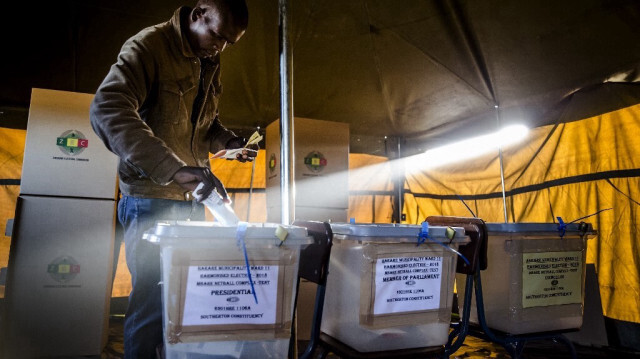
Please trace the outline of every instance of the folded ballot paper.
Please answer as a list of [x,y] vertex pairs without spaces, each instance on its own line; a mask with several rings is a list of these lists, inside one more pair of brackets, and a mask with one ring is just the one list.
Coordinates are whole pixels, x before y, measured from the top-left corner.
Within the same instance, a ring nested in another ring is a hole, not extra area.
[[[213,215],[217,221],[226,226],[233,226],[238,224],[239,220],[229,203],[225,203],[220,195],[214,189],[208,197],[201,201]],[[200,183],[192,193],[197,200],[200,201],[201,197],[197,192],[204,187],[204,183]]]
[[257,144],[261,141],[263,137],[256,130],[252,135],[247,142],[242,148],[234,149],[226,149],[219,151],[209,158],[215,159],[217,158],[224,159],[235,159],[239,153],[240,155],[243,151],[252,152],[256,152],[258,151],[246,147],[250,145]]

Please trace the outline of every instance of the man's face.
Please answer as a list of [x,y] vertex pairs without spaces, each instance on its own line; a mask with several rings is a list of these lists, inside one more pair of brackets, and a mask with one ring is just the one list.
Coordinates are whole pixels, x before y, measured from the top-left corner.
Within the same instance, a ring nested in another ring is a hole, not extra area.
[[241,38],[245,31],[244,29],[236,25],[230,15],[219,9],[214,6],[201,5],[192,10],[190,15],[189,32],[188,37],[193,51],[196,56],[202,58],[212,58],[224,50],[226,46],[234,43]]

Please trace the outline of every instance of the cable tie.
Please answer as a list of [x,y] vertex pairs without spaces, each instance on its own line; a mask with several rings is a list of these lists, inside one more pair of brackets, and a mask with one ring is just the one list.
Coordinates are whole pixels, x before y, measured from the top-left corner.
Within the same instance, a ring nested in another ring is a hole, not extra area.
[[566,228],[567,226],[560,216],[557,217],[559,223],[558,224],[558,229],[561,240],[562,239],[566,233]]
[[257,294],[256,293],[253,280],[251,275],[251,271],[249,263],[248,255],[246,247],[245,238],[247,228],[248,224],[247,222],[239,222],[237,226],[236,235],[237,244],[242,250],[244,255],[245,265],[247,270],[248,280],[250,284],[252,293],[256,304],[258,304]]
[[421,229],[417,237],[417,247],[421,244],[425,243],[426,239],[429,239],[429,227],[428,222],[424,221],[426,222],[422,222]]

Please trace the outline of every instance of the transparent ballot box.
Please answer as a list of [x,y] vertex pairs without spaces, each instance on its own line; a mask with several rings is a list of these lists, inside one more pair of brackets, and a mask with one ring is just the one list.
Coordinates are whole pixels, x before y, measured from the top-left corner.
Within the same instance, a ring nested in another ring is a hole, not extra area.
[[[488,268],[481,272],[482,294],[485,321],[488,327],[514,335],[574,329],[581,328],[583,312],[586,247],[586,239],[596,234],[591,225],[586,223],[579,223],[568,224],[564,229],[553,223],[487,223],[488,235]],[[471,322],[479,323],[475,296],[474,292],[470,318]],[[465,287],[458,285],[458,294],[461,299],[464,295]],[[460,275],[458,283],[465,283]]]
[[[161,246],[163,318],[165,358],[180,359],[209,357],[216,358],[283,358],[287,356],[291,329],[300,249],[312,242],[305,228],[275,224],[241,223],[237,226],[221,226],[213,222],[160,222],[145,234],[145,239]],[[245,264],[248,260],[249,270]]]
[[368,352],[425,347],[444,345],[447,341],[452,309],[453,290],[457,255],[454,251],[460,244],[469,242],[462,228],[388,224],[331,224],[333,239],[321,331],[361,352]]

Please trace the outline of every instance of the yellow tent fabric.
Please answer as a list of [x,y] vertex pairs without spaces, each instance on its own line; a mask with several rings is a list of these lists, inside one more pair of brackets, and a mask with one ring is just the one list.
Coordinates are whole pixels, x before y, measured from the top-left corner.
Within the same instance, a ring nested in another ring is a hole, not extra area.
[[[0,128],[0,169],[0,199],[0,267],[6,267],[8,263],[10,244],[10,237],[5,236],[6,223],[8,219],[14,218],[15,209],[17,198],[19,194],[19,186],[16,182],[20,179],[21,175],[24,149],[26,135],[26,131],[20,130]],[[0,285],[0,297],[4,297],[4,287]]]
[[349,205],[348,214],[349,218],[353,218],[357,223],[390,223],[392,219],[392,214],[393,210],[392,205],[393,201],[392,192],[391,167],[389,162],[386,157],[376,156],[364,154],[349,154]]
[[[638,236],[638,211],[640,207],[640,140],[637,135],[640,131],[640,104],[613,112],[575,122],[534,129],[523,144],[503,149],[508,222],[554,222],[557,215],[567,222],[601,211],[597,214],[583,220],[592,223],[599,233],[597,237],[588,241],[587,261],[596,265],[601,292],[604,314],[610,318],[640,323],[640,240]],[[408,171],[404,209],[409,223],[418,223],[429,215],[470,216],[470,212],[457,196],[461,197],[476,215],[488,222],[504,222],[498,153],[465,162],[426,171]]]

